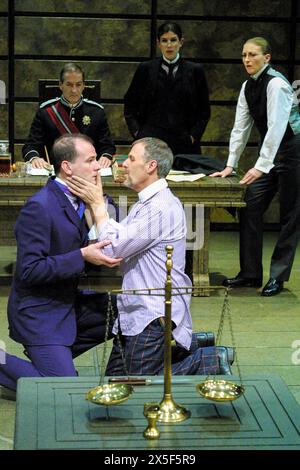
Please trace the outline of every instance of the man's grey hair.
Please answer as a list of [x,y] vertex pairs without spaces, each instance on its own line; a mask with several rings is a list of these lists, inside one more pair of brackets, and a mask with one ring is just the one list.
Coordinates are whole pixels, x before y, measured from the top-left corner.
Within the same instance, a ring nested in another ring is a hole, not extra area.
[[144,158],[146,162],[153,160],[157,161],[157,172],[159,177],[162,178],[166,177],[172,167],[173,161],[173,154],[171,150],[167,144],[163,141],[159,139],[151,137],[147,137],[136,140],[132,145],[131,148],[138,143],[144,143]]
[[65,74],[74,72],[82,75],[82,79],[84,83],[85,79],[85,75],[84,71],[79,65],[75,63],[69,62],[70,63],[66,63],[61,70],[60,73],[59,77],[60,83],[63,83],[65,78]]

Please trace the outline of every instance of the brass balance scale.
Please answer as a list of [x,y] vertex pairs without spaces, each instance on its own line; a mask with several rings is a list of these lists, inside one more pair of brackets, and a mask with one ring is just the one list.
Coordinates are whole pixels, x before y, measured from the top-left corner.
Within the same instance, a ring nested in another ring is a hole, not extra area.
[[[148,439],[156,439],[160,436],[155,424],[157,420],[162,423],[178,423],[190,417],[190,412],[183,406],[175,402],[172,397],[171,386],[172,371],[171,356],[171,343],[172,339],[171,322],[172,295],[181,295],[199,291],[204,286],[194,286],[176,287],[176,293],[172,294],[172,284],[171,275],[173,246],[166,246],[167,258],[166,264],[167,276],[165,288],[155,288],[131,290],[117,290],[112,292],[118,294],[147,295],[159,295],[165,297],[165,326],[164,349],[164,394],[161,403],[145,403],[144,408],[144,414],[148,420],[148,426],[144,433],[144,437]],[[105,340],[101,366],[101,374],[99,384],[88,392],[86,397],[90,402],[107,407],[123,403],[130,397],[134,390],[132,385],[124,383],[104,383],[105,365],[109,324],[111,317],[114,321],[114,313],[111,301],[111,292],[109,298],[107,314]],[[239,364],[236,356],[236,362],[240,384],[217,378],[208,375],[205,380],[196,386],[197,392],[206,399],[218,402],[233,401],[240,397],[244,392]],[[216,344],[218,345],[222,335],[225,317],[228,317],[233,348],[235,344],[229,306],[228,289],[226,289],[217,335]],[[123,362],[125,373],[129,376],[119,334],[117,339]],[[205,287],[205,289],[225,289],[222,287]],[[164,293],[154,293],[163,289]]]

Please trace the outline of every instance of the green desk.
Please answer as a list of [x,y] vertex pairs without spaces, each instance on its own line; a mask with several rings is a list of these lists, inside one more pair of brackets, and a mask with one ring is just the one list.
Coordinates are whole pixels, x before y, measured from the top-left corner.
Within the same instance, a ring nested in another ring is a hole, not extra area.
[[[188,232],[194,232],[196,242],[191,244],[193,248],[193,283],[209,286],[209,247],[210,225],[210,208],[215,207],[241,207],[245,205],[243,200],[245,188],[239,184],[237,177],[221,178],[212,178],[206,177],[198,181],[179,183],[170,182],[169,184],[174,194],[178,196],[184,205],[187,214],[191,214],[188,225]],[[19,211],[26,200],[46,183],[47,177],[28,176],[24,178],[0,178],[0,245],[14,245],[15,241],[13,231],[13,227]],[[112,177],[105,177],[103,180],[105,192],[113,197],[115,201],[120,201],[122,205],[126,204],[129,206],[136,201],[137,197],[135,192],[119,184],[113,182]],[[192,242],[192,233],[189,241]],[[112,288],[119,287],[113,284]]]
[[143,438],[143,431],[148,423],[143,415],[143,407],[145,402],[161,401],[163,394],[163,385],[152,385],[135,387],[135,392],[126,402],[109,408],[109,417],[107,421],[105,407],[92,404],[85,399],[86,392],[97,384],[97,377],[55,378],[25,378],[18,381],[15,433],[15,449],[103,449],[107,451],[124,450],[130,455],[130,450],[145,449],[149,451],[154,449],[187,450],[271,450],[300,450],[300,408],[283,381],[277,376],[254,377],[244,378],[245,394],[236,401],[225,403],[218,403],[206,400],[198,395],[194,386],[204,379],[199,376],[173,377],[173,398],[176,402],[185,406],[191,411],[191,418],[178,424],[158,424],[161,434],[159,440],[148,441]]

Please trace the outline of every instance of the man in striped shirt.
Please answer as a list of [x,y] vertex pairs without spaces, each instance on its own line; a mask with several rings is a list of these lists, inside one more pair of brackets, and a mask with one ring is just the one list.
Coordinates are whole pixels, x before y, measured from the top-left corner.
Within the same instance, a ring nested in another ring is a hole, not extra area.
[[[69,183],[70,190],[82,198],[90,207],[96,227],[99,240],[107,239],[111,240],[111,245],[103,250],[108,256],[124,258],[121,264],[123,279],[123,289],[163,288],[166,277],[166,245],[173,245],[173,256],[172,279],[173,293],[176,293],[176,287],[191,285],[190,279],[184,272],[185,263],[186,223],[184,210],[179,199],[172,194],[165,178],[172,166],[173,155],[167,144],[158,139],[149,137],[135,141],[123,166],[126,177],[124,184],[138,193],[138,202],[134,204],[126,218],[119,223],[109,217],[106,210],[100,176],[96,185],[91,184],[79,177],[72,177]],[[150,375],[163,373],[164,325],[164,296],[134,295],[122,294],[117,297],[118,318],[114,326],[113,332],[121,331],[127,369],[129,373]],[[172,302],[172,334],[178,348],[182,352],[180,361],[173,364],[173,374],[230,374],[230,365],[233,361],[234,352],[231,348],[219,347],[211,347],[199,348],[196,335],[192,333],[192,323],[190,311],[190,294],[173,295]],[[115,340],[113,349],[107,368],[107,375],[122,375],[124,370],[117,342]]]

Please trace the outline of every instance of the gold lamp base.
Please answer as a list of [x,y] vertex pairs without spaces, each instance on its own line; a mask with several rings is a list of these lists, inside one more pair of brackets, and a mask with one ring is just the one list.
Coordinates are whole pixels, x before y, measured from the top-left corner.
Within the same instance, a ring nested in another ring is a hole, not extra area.
[[164,399],[160,402],[159,406],[158,417],[158,422],[165,423],[174,423],[181,422],[189,418],[191,414],[189,410],[173,401],[172,397],[164,397]]

